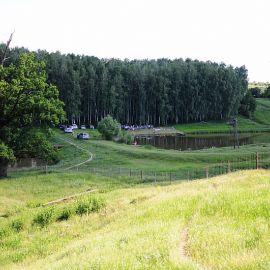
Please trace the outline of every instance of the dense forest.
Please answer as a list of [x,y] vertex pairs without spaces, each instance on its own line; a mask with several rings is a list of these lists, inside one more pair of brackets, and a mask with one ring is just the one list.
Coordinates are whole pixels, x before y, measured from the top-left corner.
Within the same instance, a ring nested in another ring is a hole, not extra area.
[[[162,125],[200,121],[217,120],[227,119],[236,115],[244,96],[247,92],[248,87],[247,76],[247,71],[244,66],[235,68],[224,64],[187,59],[132,60],[100,59],[96,57],[70,54],[64,55],[58,52],[50,53],[43,51],[36,52],[39,59],[43,59],[46,63],[48,82],[57,86],[60,92],[60,98],[64,101],[66,114],[69,122],[84,123],[90,123],[95,124],[105,116],[109,114],[115,118],[123,124],[142,124],[147,123],[155,125]],[[9,59],[4,63],[7,65],[18,60],[18,55],[28,50],[23,48],[13,48],[8,52]]]

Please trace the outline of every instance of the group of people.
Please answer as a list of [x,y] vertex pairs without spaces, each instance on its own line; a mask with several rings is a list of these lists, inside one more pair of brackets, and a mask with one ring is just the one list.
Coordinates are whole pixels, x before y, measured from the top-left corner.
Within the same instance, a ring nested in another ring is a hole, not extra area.
[[144,125],[132,125],[124,124],[126,125],[121,125],[121,128],[125,130],[129,130],[132,131],[136,130],[149,129],[153,128],[153,125],[148,124]]

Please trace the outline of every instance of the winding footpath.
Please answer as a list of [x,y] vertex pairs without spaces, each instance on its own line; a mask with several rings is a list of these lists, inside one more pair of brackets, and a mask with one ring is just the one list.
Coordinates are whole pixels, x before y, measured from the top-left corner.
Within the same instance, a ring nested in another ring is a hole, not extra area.
[[199,208],[197,207],[192,216],[187,223],[185,227],[184,227],[180,237],[180,243],[179,247],[180,251],[180,257],[183,262],[186,262],[190,264],[196,268],[194,269],[201,270],[210,270],[206,268],[197,263],[188,253],[188,244],[189,232],[192,221],[196,211]]
[[60,137],[57,137],[63,141],[72,145],[78,149],[79,149],[87,153],[88,155],[88,156],[87,160],[84,161],[79,163],[66,168],[63,170],[70,170],[70,169],[78,167],[93,160],[93,153],[86,149],[81,147],[74,143],[68,140],[64,139]]

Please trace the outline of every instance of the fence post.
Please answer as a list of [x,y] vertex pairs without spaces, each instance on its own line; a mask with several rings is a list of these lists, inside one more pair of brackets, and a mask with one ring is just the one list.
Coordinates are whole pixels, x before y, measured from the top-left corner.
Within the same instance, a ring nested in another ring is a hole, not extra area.
[[141,181],[143,178],[143,171],[141,169]]
[[209,174],[208,165],[205,169],[206,176],[207,180],[209,178]]
[[157,179],[157,175],[155,171],[154,177],[155,175],[154,181],[155,179],[155,184],[156,186]]
[[170,185],[172,182],[172,175],[170,171],[169,175],[170,181]]
[[47,163],[45,166],[45,172],[47,175]]
[[230,161],[228,159],[228,164],[227,162],[228,166],[227,172],[230,173],[231,171]]
[[260,153],[256,152],[256,169],[259,169],[259,154]]
[[129,176],[131,177],[132,171],[131,173],[131,169],[130,168]]

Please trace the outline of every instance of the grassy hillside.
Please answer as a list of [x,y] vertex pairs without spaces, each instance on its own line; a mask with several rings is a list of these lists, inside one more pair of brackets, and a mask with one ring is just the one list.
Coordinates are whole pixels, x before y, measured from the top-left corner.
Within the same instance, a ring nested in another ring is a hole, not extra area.
[[[257,105],[256,110],[252,119],[248,119],[242,116],[237,116],[238,122],[238,130],[241,132],[253,132],[266,131],[270,131],[270,99],[263,99],[259,98],[261,99],[256,99],[256,103]],[[182,131],[185,133],[228,133],[232,131],[231,125],[228,125],[228,121],[213,122],[211,121],[209,122],[196,123],[186,124],[180,124],[175,126],[177,130]]]
[[[231,162],[231,166],[235,165],[243,168],[255,166],[255,153],[260,152],[260,162],[265,162],[270,160],[270,143],[262,143],[243,146],[235,150],[231,147],[206,149],[194,151],[183,151],[159,149],[149,146],[139,146],[120,144],[108,141],[100,140],[79,141],[70,135],[63,134],[62,132],[56,131],[55,141],[64,145],[60,152],[62,156],[70,156],[74,162],[80,162],[87,159],[86,153],[79,155],[79,153],[71,149],[77,149],[61,139],[67,140],[92,153],[94,157],[92,161],[79,166],[79,171],[89,171],[93,168],[103,168],[106,170],[111,169],[117,173],[118,171],[123,175],[129,175],[129,170],[131,169],[139,174],[141,169],[145,173],[151,173],[172,172],[177,175],[179,179],[184,177],[186,180],[188,171],[197,171],[205,174],[205,166],[216,166],[223,162],[224,163]],[[66,158],[55,168],[64,168],[70,164],[70,159]],[[183,175],[179,175],[182,170]]]
[[262,98],[258,98],[260,99],[256,99],[256,102],[257,106],[256,110],[254,114],[254,121],[255,121],[262,124],[270,126],[270,99]]
[[[199,266],[209,269],[268,269],[270,254],[270,180],[270,172],[261,170],[234,173],[207,180],[177,183],[166,186],[141,185],[130,187],[128,178],[117,178],[94,177],[86,173],[45,174],[21,175],[0,182],[0,260],[1,269],[200,269]],[[41,207],[43,203],[93,188],[100,191],[51,206]],[[105,202],[95,211],[90,211],[86,214],[79,215],[75,210],[84,202],[89,201],[89,197],[98,204],[99,200]],[[67,208],[71,211],[68,219],[60,221],[59,217]],[[48,223],[42,227],[37,221],[41,222],[46,213],[49,218]]]

